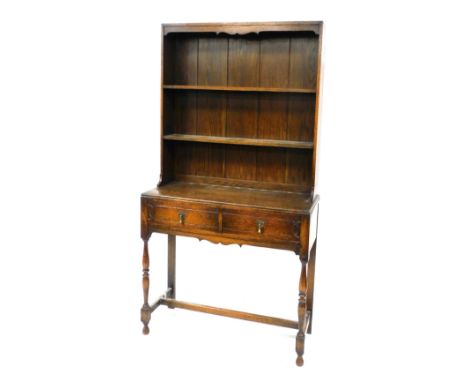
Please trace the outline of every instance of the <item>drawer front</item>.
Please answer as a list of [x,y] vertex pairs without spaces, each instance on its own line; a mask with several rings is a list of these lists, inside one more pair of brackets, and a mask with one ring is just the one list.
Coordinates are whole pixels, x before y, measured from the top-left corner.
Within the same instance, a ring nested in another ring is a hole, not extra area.
[[300,241],[301,215],[288,214],[271,211],[245,209],[226,208],[197,203],[167,200],[153,200],[143,199],[142,210],[142,233],[153,230],[159,232],[174,232],[202,238],[206,235],[207,239],[214,242],[241,243],[270,246],[274,244],[280,248],[296,248]]
[[218,209],[212,208],[201,205],[194,205],[187,203],[180,203],[182,202],[173,203],[162,201],[156,202],[147,202],[146,213],[148,224],[155,226],[165,226],[182,230],[205,230],[219,232],[218,215]]
[[300,235],[300,217],[296,217],[298,216],[263,212],[242,213],[238,211],[228,210],[223,210],[223,232],[237,234],[244,237],[256,240],[261,240],[298,242]]

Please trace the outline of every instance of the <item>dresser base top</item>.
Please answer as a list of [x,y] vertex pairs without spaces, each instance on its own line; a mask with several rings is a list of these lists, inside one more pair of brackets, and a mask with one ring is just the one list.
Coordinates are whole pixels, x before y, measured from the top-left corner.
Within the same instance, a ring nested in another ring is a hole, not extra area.
[[308,214],[312,205],[312,195],[309,193],[305,193],[271,190],[257,189],[242,187],[185,182],[179,181],[174,181],[143,193],[142,198],[175,199],[193,202],[210,203],[265,209],[302,214]]

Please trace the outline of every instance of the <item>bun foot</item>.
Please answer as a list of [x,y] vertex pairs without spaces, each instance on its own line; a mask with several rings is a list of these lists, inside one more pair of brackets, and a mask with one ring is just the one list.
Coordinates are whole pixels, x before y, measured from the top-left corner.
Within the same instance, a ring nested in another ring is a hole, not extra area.
[[142,332],[144,335],[148,335],[150,331],[148,326],[145,326],[142,331]]
[[296,365],[300,367],[302,367],[304,363],[303,357],[302,356],[298,356],[296,360]]

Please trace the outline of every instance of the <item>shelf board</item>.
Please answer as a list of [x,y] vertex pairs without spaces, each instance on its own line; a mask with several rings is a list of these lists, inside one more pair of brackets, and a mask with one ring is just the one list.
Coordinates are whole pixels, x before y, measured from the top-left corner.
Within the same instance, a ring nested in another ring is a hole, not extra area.
[[211,136],[182,134],[170,134],[168,135],[164,135],[164,140],[181,141],[197,142],[210,143],[253,146],[270,147],[290,148],[297,149],[313,149],[313,142],[294,141],[284,140],[261,139],[230,137]]
[[197,90],[220,91],[227,91],[250,92],[262,92],[285,93],[298,93],[313,94],[316,92],[315,89],[300,88],[283,88],[261,87],[249,87],[227,86],[210,86],[188,85],[163,85],[163,89],[184,90]]

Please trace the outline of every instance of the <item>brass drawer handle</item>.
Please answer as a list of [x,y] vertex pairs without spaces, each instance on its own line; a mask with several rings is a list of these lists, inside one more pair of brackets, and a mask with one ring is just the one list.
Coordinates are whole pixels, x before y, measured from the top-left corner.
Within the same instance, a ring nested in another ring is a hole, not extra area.
[[178,215],[179,219],[179,223],[181,224],[184,224],[185,220],[185,213],[182,211],[180,211]]
[[260,220],[257,220],[256,224],[257,232],[258,234],[262,234],[263,233],[265,224],[264,221]]

